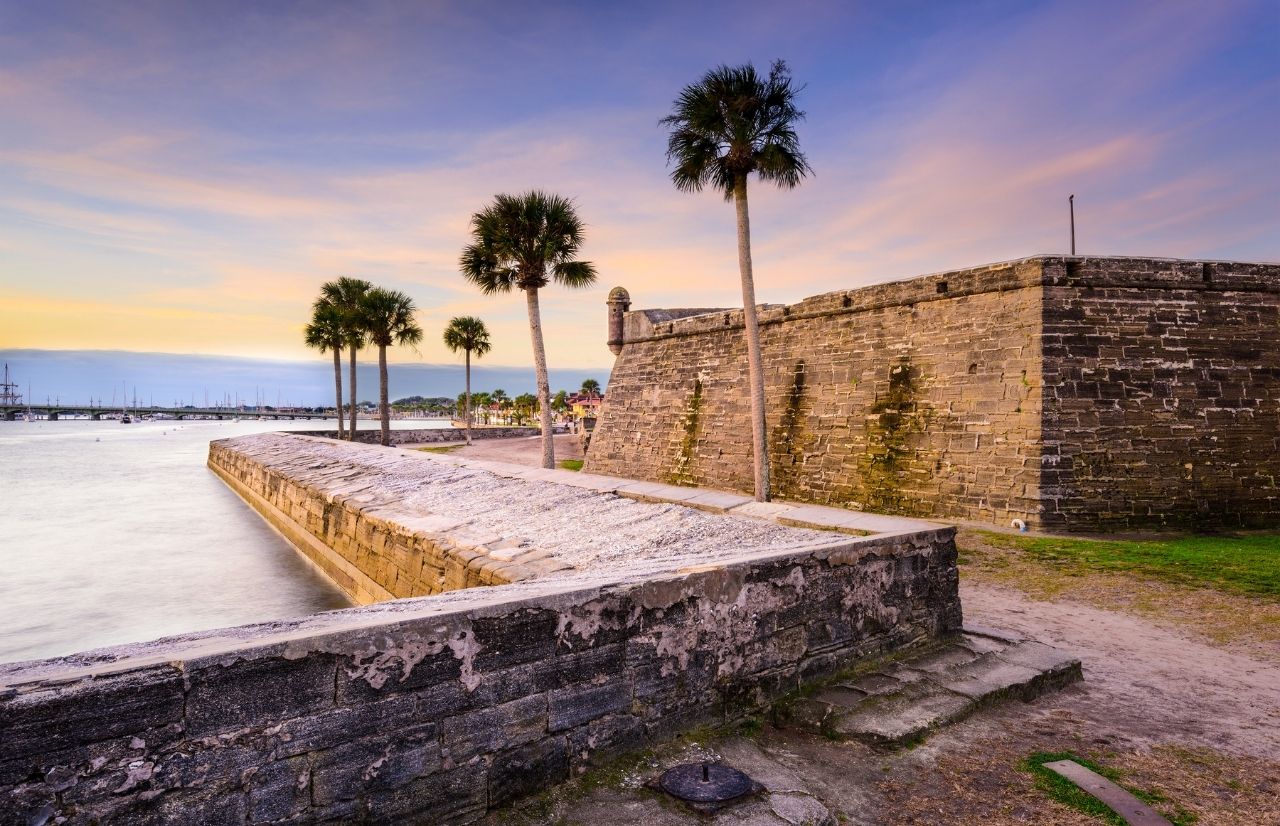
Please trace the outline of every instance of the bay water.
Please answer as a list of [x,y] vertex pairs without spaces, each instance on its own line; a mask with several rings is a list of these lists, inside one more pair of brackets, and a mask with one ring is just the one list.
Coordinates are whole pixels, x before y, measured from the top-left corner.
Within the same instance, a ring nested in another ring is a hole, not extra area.
[[[186,632],[299,616],[350,605],[347,598],[206,467],[209,440],[266,431],[336,429],[334,421],[156,421],[125,424],[115,421],[60,420],[0,422],[0,662],[44,658]],[[446,421],[393,421],[396,429],[449,426]],[[361,429],[376,429],[377,422],[360,421]]]

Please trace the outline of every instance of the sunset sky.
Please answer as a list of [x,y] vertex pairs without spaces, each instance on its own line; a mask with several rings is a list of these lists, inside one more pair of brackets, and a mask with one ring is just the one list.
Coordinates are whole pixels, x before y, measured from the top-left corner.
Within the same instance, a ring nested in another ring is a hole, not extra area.
[[361,276],[414,296],[427,337],[419,352],[396,351],[395,360],[455,361],[438,340],[450,316],[479,314],[495,334],[490,364],[523,365],[532,361],[522,297],[482,297],[456,271],[469,217],[496,193],[539,187],[573,197],[589,229],[584,253],[601,272],[596,288],[574,292],[552,287],[542,296],[548,355],[552,366],[595,367],[613,362],[604,344],[604,295],[615,285],[627,286],[637,307],[740,305],[732,209],[717,194],[683,195],[668,182],[660,120],[681,88],[717,64],[786,59],[804,88],[800,137],[816,175],[794,191],[751,190],[757,289],[761,302],[790,302],[815,293],[1068,248],[1067,195],[1075,192],[1080,252],[1274,261],[1280,257],[1280,6],[1275,2],[1128,2],[640,3],[76,3],[0,1],[0,348],[102,349],[322,359],[302,346],[300,331],[319,283],[341,274]]

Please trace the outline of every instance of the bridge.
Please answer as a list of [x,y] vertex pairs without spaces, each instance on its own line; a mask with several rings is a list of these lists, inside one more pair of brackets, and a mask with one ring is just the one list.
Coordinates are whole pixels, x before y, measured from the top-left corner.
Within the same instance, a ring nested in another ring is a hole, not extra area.
[[247,410],[232,408],[163,407],[157,406],[132,407],[125,411],[118,408],[108,408],[96,405],[56,404],[0,405],[0,417],[7,421],[14,421],[29,413],[35,417],[50,421],[57,421],[61,415],[87,416],[93,420],[105,418],[117,418],[126,412],[132,417],[149,416],[160,416],[180,420],[187,418],[226,419],[236,418],[271,419],[327,419],[336,417],[334,413],[319,413],[286,409],[261,409]]

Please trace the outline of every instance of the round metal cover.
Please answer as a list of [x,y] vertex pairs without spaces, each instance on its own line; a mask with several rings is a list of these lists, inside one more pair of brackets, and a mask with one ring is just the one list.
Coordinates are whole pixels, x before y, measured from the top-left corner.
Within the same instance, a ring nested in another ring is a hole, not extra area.
[[725,765],[708,763],[692,763],[675,766],[663,773],[659,780],[660,787],[672,796],[694,803],[721,803],[730,801],[752,792],[755,788],[754,782],[741,771]]

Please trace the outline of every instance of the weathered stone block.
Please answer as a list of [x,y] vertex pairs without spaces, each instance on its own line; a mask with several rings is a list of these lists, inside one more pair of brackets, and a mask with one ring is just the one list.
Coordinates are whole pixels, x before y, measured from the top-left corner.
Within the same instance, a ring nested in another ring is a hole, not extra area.
[[548,692],[548,727],[551,732],[556,732],[576,727],[587,722],[630,707],[633,696],[633,686],[629,680],[619,679],[599,684],[580,684]]
[[401,788],[420,778],[437,772],[442,767],[437,725],[426,724],[402,731],[351,742],[315,755],[312,783],[312,796],[317,804],[327,805],[336,801],[375,796],[386,790]]
[[458,764],[478,754],[524,744],[542,737],[547,732],[547,699],[545,695],[535,695],[490,708],[474,711],[444,720],[441,727],[443,750],[453,763]]
[[311,771],[307,757],[294,758],[269,762],[257,767],[249,782],[248,797],[248,822],[253,823],[264,823],[288,818],[298,814],[311,805]]
[[284,757],[331,748],[342,743],[380,732],[395,732],[417,722],[419,711],[417,697],[399,694],[377,701],[370,701],[350,706],[331,709],[314,715],[287,720],[278,727],[270,741],[277,756]]
[[343,658],[338,662],[337,683],[338,702],[344,704],[361,702],[398,692],[414,691],[458,679],[461,673],[461,660],[447,646],[435,653],[425,653],[424,649],[441,647],[419,640],[408,639],[396,642],[387,639],[384,648],[365,656]]
[[418,822],[437,824],[458,824],[474,822],[484,816],[488,803],[487,772],[483,761],[474,761],[455,769],[426,776],[388,793],[368,800],[366,809],[369,822],[376,824],[394,824]]
[[97,680],[86,680],[70,685],[53,685],[22,693],[0,701],[0,728],[5,734],[0,740],[0,765],[34,754],[79,746],[118,737],[141,734],[181,720],[183,704],[182,679],[176,670],[166,665],[129,672]]
[[569,776],[569,757],[567,739],[562,736],[537,741],[495,756],[488,772],[489,807],[498,807],[548,786],[566,781]]
[[336,657],[314,653],[295,660],[273,657],[235,661],[227,665],[212,662],[190,672],[185,718],[188,734],[194,736],[310,715],[333,705]]
[[478,618],[472,624],[474,639],[480,649],[474,660],[474,666],[477,670],[490,671],[547,658],[555,653],[557,637],[558,617],[554,611],[522,609],[506,616]]

